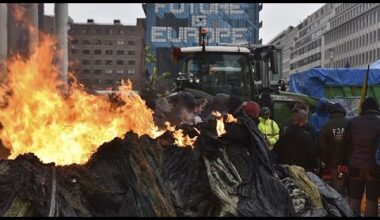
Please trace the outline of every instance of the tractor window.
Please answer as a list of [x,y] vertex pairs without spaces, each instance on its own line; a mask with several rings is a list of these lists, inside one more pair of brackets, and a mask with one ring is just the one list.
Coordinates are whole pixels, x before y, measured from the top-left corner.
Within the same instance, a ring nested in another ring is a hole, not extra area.
[[218,53],[209,52],[206,54],[198,53],[190,55],[185,59],[185,72],[190,73],[200,80],[200,86],[203,89],[209,88],[215,91],[211,93],[221,92],[239,95],[245,95],[250,80],[247,79],[250,71],[248,54]]

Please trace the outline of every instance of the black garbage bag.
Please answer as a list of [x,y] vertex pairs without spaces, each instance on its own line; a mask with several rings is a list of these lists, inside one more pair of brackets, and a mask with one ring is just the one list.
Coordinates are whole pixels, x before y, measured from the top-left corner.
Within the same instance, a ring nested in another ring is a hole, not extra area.
[[[239,185],[238,190],[239,200],[237,208],[238,215],[246,217],[263,216],[276,216],[280,217],[291,216],[295,216],[292,200],[286,188],[274,174],[274,164],[270,157],[269,152],[264,139],[260,133],[255,122],[244,116],[238,118],[238,124],[240,120],[240,126],[234,128],[243,130],[237,133],[248,133],[249,141],[240,141],[248,151],[250,156],[250,170],[248,181]],[[228,137],[224,139],[228,142]],[[232,161],[233,165],[237,161]]]
[[167,146],[164,152],[164,162],[162,170],[162,176],[166,185],[170,192],[177,216],[198,217],[214,216],[215,209],[216,211],[217,198],[211,191],[206,168],[204,162],[202,155],[197,149],[186,148],[174,146]]
[[340,194],[333,188],[324,181],[319,178],[318,176],[311,172],[306,172],[306,174],[314,184],[315,184],[319,191],[324,201],[324,205],[326,210],[327,211],[329,216],[346,217],[353,217],[354,215],[353,211],[350,207],[346,200],[345,200],[341,194]]
[[99,147],[98,151],[92,155],[86,166],[92,174],[97,176],[103,184],[112,195],[116,203],[117,212],[115,216],[138,216],[142,217],[157,216],[175,216],[175,211],[171,201],[169,191],[164,184],[160,171],[161,164],[163,160],[161,153],[162,149],[156,140],[153,140],[144,135],[139,138],[136,134],[129,132],[124,139],[116,138],[110,142],[106,143]]

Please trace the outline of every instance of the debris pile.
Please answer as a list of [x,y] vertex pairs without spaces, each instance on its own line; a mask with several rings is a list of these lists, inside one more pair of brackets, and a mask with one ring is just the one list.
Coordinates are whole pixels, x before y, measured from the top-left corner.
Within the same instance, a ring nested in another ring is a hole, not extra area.
[[[192,132],[193,127],[183,127],[184,132],[191,137],[199,135],[194,147],[177,147],[170,131],[155,139],[145,135],[139,137],[131,132],[127,133],[124,139],[118,138],[102,145],[85,165],[56,166],[52,164],[43,164],[32,154],[21,155],[14,160],[0,160],[0,216],[176,216],[189,216],[193,217],[210,216],[354,216],[352,211],[343,197],[313,173],[306,172],[301,168],[296,166],[280,165],[275,167],[270,158],[264,141],[252,121],[243,118],[234,124],[226,124],[226,136],[218,137],[215,120],[196,125],[197,132]],[[241,140],[237,143],[227,135],[233,129],[248,133],[246,140]]]

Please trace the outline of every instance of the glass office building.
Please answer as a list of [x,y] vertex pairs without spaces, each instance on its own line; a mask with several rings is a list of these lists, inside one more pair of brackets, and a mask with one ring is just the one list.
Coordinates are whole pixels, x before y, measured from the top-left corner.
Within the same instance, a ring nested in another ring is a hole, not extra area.
[[[157,64],[158,72],[161,73],[168,71],[175,75],[179,70],[179,66],[174,64],[171,55],[173,47],[180,47],[195,46],[199,45],[199,41],[198,28],[201,26],[207,28],[207,34],[206,41],[207,45],[220,45],[224,43],[244,43],[259,44],[259,28],[263,25],[259,21],[259,13],[262,8],[262,4],[256,3],[147,3],[143,5],[146,16],[146,32],[145,41],[146,45],[151,47],[150,52],[154,54],[157,58]],[[147,64],[147,67],[150,73],[154,65]]]

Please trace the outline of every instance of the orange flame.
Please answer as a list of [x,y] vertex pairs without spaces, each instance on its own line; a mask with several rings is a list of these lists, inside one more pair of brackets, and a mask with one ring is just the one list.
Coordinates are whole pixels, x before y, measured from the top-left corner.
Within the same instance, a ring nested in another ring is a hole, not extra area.
[[227,117],[226,122],[229,123],[237,123],[237,119],[232,115],[231,114],[227,114]]
[[59,72],[52,63],[54,57],[53,48],[55,44],[54,40],[48,36],[43,36],[41,44],[26,61],[18,56],[8,62],[8,82],[0,87],[1,103],[5,106],[0,111],[0,121],[4,127],[0,130],[0,138],[11,151],[10,159],[15,159],[18,155],[32,152],[45,163],[54,162],[58,165],[65,165],[74,163],[81,164],[85,163],[101,144],[111,140],[115,137],[122,137],[127,131],[132,131],[140,135],[146,134],[153,138],[162,134],[153,123],[153,112],[146,106],[144,101],[136,94],[132,92],[131,84],[123,82],[119,89],[122,100],[127,104],[113,109],[106,97],[94,96],[84,92],[82,86],[74,82],[67,97],[62,96],[58,89],[62,84],[58,79]]
[[213,114],[216,118],[216,123],[217,121],[216,128],[216,129],[218,137],[219,137],[226,133],[225,126],[223,120],[223,118],[220,112],[212,112],[212,116]]
[[[216,117],[216,123],[217,121],[216,128],[216,129],[218,137],[220,137],[224,134],[227,133],[225,129],[225,125],[223,119],[223,117],[220,112],[216,111],[212,112],[212,115]],[[237,123],[237,119],[232,116],[234,115],[228,114],[227,113],[226,122],[227,123]]]
[[[177,130],[176,131],[175,126],[171,126],[169,122],[166,122],[165,125],[167,126],[167,130],[172,132],[175,140],[175,144],[180,147],[190,146],[191,147],[194,149],[194,144],[198,137],[199,136],[196,136],[192,138],[191,139],[188,135],[184,136],[182,128]],[[200,131],[196,129],[197,133],[200,134]]]

